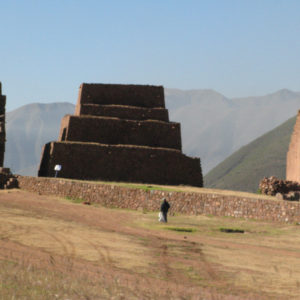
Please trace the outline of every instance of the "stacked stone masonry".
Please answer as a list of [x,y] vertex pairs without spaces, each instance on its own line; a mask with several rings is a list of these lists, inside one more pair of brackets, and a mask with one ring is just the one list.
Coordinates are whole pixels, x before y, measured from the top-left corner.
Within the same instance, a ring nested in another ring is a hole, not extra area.
[[126,106],[132,106],[148,108],[165,108],[164,91],[162,86],[133,85],[104,84],[87,84],[85,83],[80,86],[79,95],[77,104],[76,111],[80,110],[80,106],[83,104],[112,105],[112,104]]
[[[94,142],[106,144],[144,145],[144,146],[168,148],[181,150],[180,125],[179,123],[170,123],[153,120],[148,120],[140,121],[115,118],[103,117],[79,116],[72,116],[68,115],[63,118],[62,122],[63,126],[59,137],[59,141],[69,141]],[[90,128],[92,130],[86,130],[86,128]]]
[[82,104],[79,109],[76,113],[76,115],[89,115],[109,117],[115,117],[123,119],[140,120],[158,120],[167,122],[169,121],[168,110],[161,108],[147,108],[130,106],[114,105],[106,105],[86,104]]
[[[59,157],[60,160],[50,160],[46,159],[42,161],[41,168],[52,171],[49,175],[54,176],[54,167],[57,162],[63,162],[63,167],[61,171],[60,177],[68,178],[94,180],[94,174],[99,174],[97,179],[113,181],[118,181],[137,182],[136,177],[141,182],[161,184],[162,181],[166,184],[177,185],[181,184],[184,176],[185,183],[197,186],[201,179],[200,175],[196,176],[198,173],[198,166],[194,160],[182,155],[180,151],[176,150],[160,148],[153,149],[148,147],[124,145],[107,145],[95,143],[86,144],[75,142],[53,142],[48,144],[44,152],[44,157]],[[77,157],[80,157],[80,161],[76,164]],[[90,161],[94,162],[92,165]]]
[[287,180],[300,182],[300,111],[299,109],[293,132],[292,134],[288,152],[287,154],[286,169],[286,178]]
[[61,128],[58,141],[46,144],[43,150],[39,172],[39,176],[49,177],[54,176],[54,166],[59,163],[62,167],[59,177],[95,180],[123,181],[164,184],[181,184],[199,186],[203,186],[203,181],[200,163],[200,159],[185,156],[182,152],[180,123],[169,122],[168,112],[165,108],[164,93],[163,87],[159,86],[99,84],[82,84],[79,91],[79,95],[74,115],[67,115],[62,119]]
[[4,189],[15,188],[17,187],[17,181],[14,175],[12,174],[11,173],[9,168],[5,168],[3,167],[4,163],[5,145],[6,139],[6,131],[5,126],[6,118],[5,114],[6,100],[6,96],[2,94],[2,85],[0,81],[0,189]]
[[5,144],[6,139],[5,122],[5,112],[6,100],[6,96],[2,95],[2,85],[0,81],[0,167],[3,167],[4,160]]
[[108,207],[124,208],[137,210],[150,211],[158,211],[160,207],[162,197],[166,197],[171,205],[170,214],[179,213],[193,215],[200,215],[202,214],[220,216],[225,216],[279,222],[296,223],[300,223],[300,203],[280,200],[278,200],[274,197],[269,197],[258,195],[243,194],[238,196],[219,193],[195,192],[166,191],[151,189],[147,190],[140,188],[132,188],[111,184],[94,183],[72,180],[49,178],[21,177],[20,175],[18,182],[20,188],[28,191],[46,195],[51,195],[63,197],[68,197],[102,205]]

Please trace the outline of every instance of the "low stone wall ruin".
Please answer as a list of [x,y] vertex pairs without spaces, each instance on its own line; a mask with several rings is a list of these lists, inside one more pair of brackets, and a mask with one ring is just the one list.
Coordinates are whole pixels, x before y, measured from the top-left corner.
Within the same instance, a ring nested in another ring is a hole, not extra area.
[[124,208],[137,210],[158,211],[160,207],[162,197],[166,197],[171,205],[171,213],[179,213],[193,215],[199,215],[201,214],[208,215],[238,217],[243,218],[270,221],[293,223],[294,222],[300,222],[300,203],[278,200],[275,197],[267,199],[259,195],[247,196],[228,195],[220,193],[194,192],[179,192],[155,190],[148,190],[136,188],[123,187],[119,185],[86,182],[54,178],[20,177],[18,179],[20,188],[29,191],[41,194],[75,198],[81,198],[92,203],[96,203],[108,207]]
[[272,176],[268,178],[266,177],[261,180],[259,184],[259,189],[261,193],[266,195],[275,196],[282,199],[295,201],[299,201],[300,193],[300,185],[298,182],[279,179],[274,176]]

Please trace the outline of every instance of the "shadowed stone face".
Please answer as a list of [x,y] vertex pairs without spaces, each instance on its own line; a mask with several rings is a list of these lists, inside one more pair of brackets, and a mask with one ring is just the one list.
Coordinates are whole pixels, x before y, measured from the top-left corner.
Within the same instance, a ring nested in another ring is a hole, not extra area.
[[6,139],[5,130],[5,110],[6,100],[6,96],[2,95],[2,86],[0,81],[0,167],[3,167],[4,158],[5,146],[5,137]]

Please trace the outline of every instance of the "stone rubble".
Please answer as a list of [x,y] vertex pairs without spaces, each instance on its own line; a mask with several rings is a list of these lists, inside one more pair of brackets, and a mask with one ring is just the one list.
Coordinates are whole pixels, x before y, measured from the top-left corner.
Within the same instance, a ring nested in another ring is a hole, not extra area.
[[6,168],[0,167],[0,189],[9,189],[16,188],[18,187],[18,183],[17,176],[16,176],[11,173],[9,168]]
[[277,199],[295,201],[299,201],[300,195],[300,185],[298,182],[279,179],[274,176],[268,177],[270,178],[265,177],[260,181],[259,185],[259,189],[262,194],[273,196],[276,196]]

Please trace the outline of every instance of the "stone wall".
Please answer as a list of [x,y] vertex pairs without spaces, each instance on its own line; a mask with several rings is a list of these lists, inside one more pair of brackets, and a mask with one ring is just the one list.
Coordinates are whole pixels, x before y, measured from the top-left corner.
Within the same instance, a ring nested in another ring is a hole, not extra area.
[[79,94],[77,102],[76,111],[80,111],[79,110],[80,105],[85,104],[112,104],[112,98],[113,100],[113,104],[126,105],[126,106],[149,107],[147,108],[158,107],[165,108],[164,91],[162,86],[139,85],[97,84],[91,84],[83,83],[80,87]]
[[155,183],[160,184],[162,183],[176,185],[182,184],[198,186],[203,186],[201,173],[199,171],[200,160],[197,158],[191,158],[184,155],[178,150],[162,148],[153,148],[140,146],[122,145],[107,145],[95,143],[61,142],[53,142],[46,144],[44,149],[43,158],[38,176],[54,176],[54,165],[59,164],[63,165],[59,175],[64,178],[75,178],[79,179],[113,181],[138,182]]
[[87,115],[100,116],[115,117],[123,119],[138,120],[158,120],[167,122],[169,121],[168,110],[163,108],[147,108],[130,106],[112,105],[83,104],[82,104],[76,112],[75,115]]
[[286,179],[290,181],[295,181],[300,182],[300,111],[299,109],[293,132],[292,134],[288,152],[287,154],[286,167]]
[[279,201],[272,197],[268,199],[259,195],[248,196],[226,195],[220,193],[194,192],[172,192],[156,190],[146,190],[134,188],[123,187],[119,185],[94,183],[51,178],[19,177],[19,187],[25,190],[42,194],[83,199],[92,203],[97,203],[108,207],[127,208],[136,210],[141,209],[152,211],[157,211],[159,210],[162,197],[166,197],[171,205],[170,213],[180,213],[194,215],[204,214],[208,215],[237,217],[269,221],[284,222],[292,223],[295,222],[300,222],[300,202]]
[[5,120],[5,112],[6,100],[6,96],[2,95],[2,85],[0,81],[0,167],[3,167],[4,162],[5,144],[6,139]]
[[76,116],[66,115],[62,121],[62,127],[59,141],[71,141],[92,142],[106,144],[110,144],[141,145],[145,146],[169,148],[181,150],[181,141],[180,124],[172,122],[164,122],[153,120],[146,120],[142,121],[132,120],[127,120],[115,118],[87,116]]

